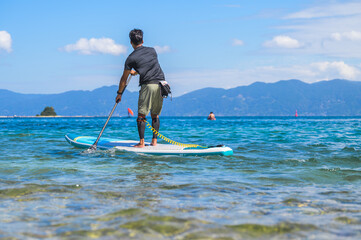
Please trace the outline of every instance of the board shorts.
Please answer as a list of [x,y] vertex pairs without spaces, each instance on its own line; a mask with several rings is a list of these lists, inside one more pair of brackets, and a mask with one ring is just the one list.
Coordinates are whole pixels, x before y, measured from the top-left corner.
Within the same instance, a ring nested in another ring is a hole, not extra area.
[[153,114],[156,115],[160,115],[162,108],[163,103],[163,99],[160,92],[160,85],[158,84],[142,84],[139,92],[138,107],[138,114],[148,115],[149,111]]

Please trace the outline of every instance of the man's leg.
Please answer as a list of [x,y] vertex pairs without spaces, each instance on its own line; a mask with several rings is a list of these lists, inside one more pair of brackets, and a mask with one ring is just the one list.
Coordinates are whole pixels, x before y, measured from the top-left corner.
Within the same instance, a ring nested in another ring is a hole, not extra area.
[[[159,119],[159,115],[153,114],[151,114],[152,120],[152,126],[157,132],[159,131],[160,123]],[[151,144],[152,146],[156,146],[157,144],[157,134],[153,133],[153,136]]]
[[145,127],[146,126],[145,119],[145,115],[143,114],[138,113],[137,123],[139,136],[140,140],[140,142],[136,145],[134,147],[142,148],[145,147],[144,139]]
[[[163,103],[163,99],[160,93],[160,86],[159,84],[155,86],[154,87],[154,92],[151,110],[152,124],[153,128],[158,132],[160,127],[160,123],[159,116],[161,112]],[[157,135],[153,133],[153,136],[151,144],[152,146],[156,146],[157,144]]]
[[137,145],[133,146],[136,147],[142,148],[145,146],[144,141],[144,135],[146,123],[145,122],[145,118],[148,113],[149,113],[150,107],[150,97],[149,86],[143,84],[139,92],[138,107],[138,115],[137,122],[138,130],[140,141]]

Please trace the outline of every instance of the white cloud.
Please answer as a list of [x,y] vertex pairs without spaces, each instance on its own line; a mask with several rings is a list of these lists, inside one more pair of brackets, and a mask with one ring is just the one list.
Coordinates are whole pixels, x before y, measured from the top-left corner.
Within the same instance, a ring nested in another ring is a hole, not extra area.
[[92,54],[100,53],[105,54],[118,55],[126,53],[127,49],[127,47],[119,44],[116,44],[114,40],[109,38],[98,38],[100,39],[93,38],[89,39],[89,40],[85,38],[81,38],[74,44],[70,44],[65,46],[63,49],[68,52],[77,51],[81,54],[89,55]]
[[290,14],[285,17],[285,19],[309,19],[318,18],[335,17],[350,16],[354,15],[361,14],[361,3],[359,2],[351,2],[347,3],[343,3],[331,4],[328,3],[324,5],[310,8],[294,13]]
[[280,80],[294,79],[298,79],[305,82],[311,83],[316,82],[322,80],[328,80],[340,78],[344,79],[353,80],[360,80],[360,66],[353,66],[349,65],[342,61],[337,61],[329,62],[325,61],[323,62],[314,62],[309,64],[301,65],[292,65],[283,67],[271,66],[265,66],[259,67],[252,69],[247,70],[242,73],[245,78],[249,78],[251,79],[258,78],[258,81],[268,82],[272,82]]
[[333,33],[331,34],[331,38],[334,40],[338,41],[345,40],[357,41],[361,40],[361,32],[355,31],[348,31],[350,32],[337,33],[339,32]]
[[[359,29],[361,24],[361,15],[355,16],[342,18],[340,17],[323,19],[301,20],[296,22],[298,23],[294,25],[279,27],[284,30],[286,29],[292,32],[292,36],[305,43],[301,53],[299,54],[316,55],[314,54],[335,57],[339,57],[343,59],[348,58],[360,58],[361,54],[361,45],[359,41],[355,41],[359,38],[359,32],[352,30],[355,29]],[[345,44],[344,40],[348,40],[347,44]]]
[[328,72],[326,73],[329,74],[336,76],[340,76],[342,78],[353,80],[360,74],[360,71],[356,68],[346,64],[342,61],[336,61],[332,62],[319,62],[313,63],[310,65],[314,67],[322,73]]
[[[299,54],[311,56],[314,55],[322,55],[328,57],[334,57],[343,58],[339,60],[347,60],[347,58],[360,58],[361,54],[361,45],[359,41],[361,30],[360,32],[361,20],[361,2],[345,2],[347,1],[340,2],[332,1],[325,4],[319,4],[312,8],[308,8],[288,15],[283,17],[284,23],[275,27],[285,32],[292,32],[292,38],[297,39],[302,45],[302,51],[293,51],[292,54]],[[348,41],[346,45],[345,41]]]
[[[268,83],[276,82],[281,80],[296,79],[309,83],[340,78],[351,80],[361,81],[361,64],[357,65],[350,65],[343,62],[336,62],[317,62],[301,65],[274,66],[270,65],[255,67],[247,69],[222,69],[218,70],[198,69],[193,71],[173,72],[166,72],[166,78],[172,88],[172,92],[174,96],[179,96],[185,93],[206,87],[225,88],[227,89],[251,84],[258,81]],[[56,83],[44,80],[26,87],[23,92],[32,93],[42,91],[45,93],[56,93],[70,90],[81,89],[85,89],[89,90],[106,85],[115,85],[119,84],[119,74],[108,75],[86,75],[65,77],[63,76],[57,76],[53,79]],[[139,91],[138,82],[138,77],[133,77],[127,89],[131,91]],[[9,89],[14,88],[13,83],[9,82],[9,86],[2,86]],[[25,87],[26,83],[18,86],[18,90]]]
[[234,46],[240,46],[244,45],[244,42],[241,40],[237,39],[233,39],[232,44]]
[[208,70],[207,69],[203,70],[179,72],[166,74],[167,81],[169,82],[173,90],[174,96],[178,96],[188,92],[206,87],[225,88],[231,88],[248,85],[258,81],[270,83],[285,79],[294,79],[292,78],[300,79],[307,82],[310,79],[314,80],[316,74],[311,71],[310,67],[296,66],[284,67],[262,66],[249,69],[244,69],[242,70],[238,69]]
[[264,44],[265,47],[271,47],[288,48],[298,48],[302,46],[300,42],[299,41],[288,36],[282,35],[281,35],[274,37],[272,40],[268,41],[267,40]]
[[[261,66],[248,69],[231,69],[215,70],[211,71],[206,69],[202,70],[181,72],[175,72],[166,74],[167,80],[171,85],[173,90],[174,96],[178,96],[188,92],[206,87],[225,88],[232,88],[251,84],[258,81],[269,83],[276,82],[281,80],[296,79],[309,83],[313,83],[323,80],[337,79],[360,80],[361,65],[357,66],[352,66],[340,61],[333,62],[316,62],[304,65],[274,66]],[[222,82],[222,86],[218,83]]]
[[12,39],[10,34],[6,31],[0,31],[0,50],[3,49],[7,51],[7,52],[11,52],[12,50],[11,45],[12,47]]
[[160,54],[164,53],[169,52],[171,51],[170,47],[166,45],[167,46],[154,46],[154,48],[158,54]]

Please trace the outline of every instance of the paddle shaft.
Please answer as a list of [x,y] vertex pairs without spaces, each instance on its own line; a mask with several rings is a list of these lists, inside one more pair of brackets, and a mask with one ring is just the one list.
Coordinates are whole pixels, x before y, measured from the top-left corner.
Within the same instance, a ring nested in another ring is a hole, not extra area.
[[[90,148],[92,149],[96,149],[97,144],[107,125],[112,115],[118,104],[118,102],[116,102],[113,107],[113,108],[110,113],[100,133],[98,136],[97,140],[95,142]],[[129,82],[132,76],[131,74],[130,76],[127,80],[126,84],[121,93],[122,95]]]
[[114,105],[112,110],[107,119],[107,120],[104,125],[96,141],[92,146],[91,148],[96,148],[98,142],[109,121],[118,103],[116,101],[115,105]]

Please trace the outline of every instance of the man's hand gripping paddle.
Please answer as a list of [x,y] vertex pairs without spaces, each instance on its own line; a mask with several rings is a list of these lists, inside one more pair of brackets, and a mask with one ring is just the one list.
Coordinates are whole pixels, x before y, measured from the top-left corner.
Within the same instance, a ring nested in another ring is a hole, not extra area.
[[[91,151],[96,151],[98,142],[110,119],[119,102],[116,102],[107,119],[99,135],[98,136],[98,137],[93,145],[86,151],[90,152],[89,151],[93,152]],[[127,80],[126,84],[121,93],[122,95],[124,91],[132,77],[132,75],[130,75],[130,76]]]

